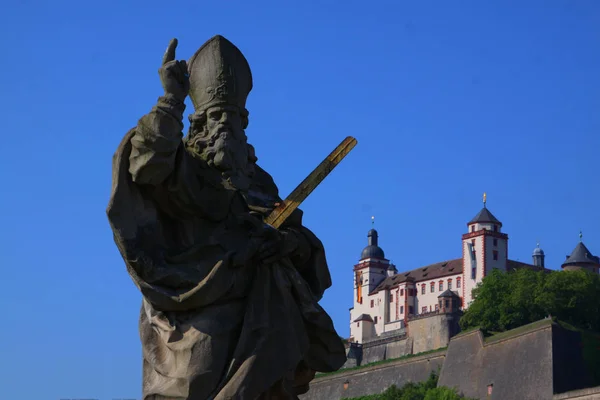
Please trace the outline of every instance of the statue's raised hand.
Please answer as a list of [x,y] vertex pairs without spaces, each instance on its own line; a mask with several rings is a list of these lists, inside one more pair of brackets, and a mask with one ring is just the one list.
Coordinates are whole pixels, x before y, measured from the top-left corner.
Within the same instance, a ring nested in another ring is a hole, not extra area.
[[159,70],[159,73],[162,85],[166,95],[170,95],[183,102],[187,96],[189,91],[189,77],[186,62],[175,60],[175,51],[178,43],[177,39],[172,39],[164,55],[162,65]]

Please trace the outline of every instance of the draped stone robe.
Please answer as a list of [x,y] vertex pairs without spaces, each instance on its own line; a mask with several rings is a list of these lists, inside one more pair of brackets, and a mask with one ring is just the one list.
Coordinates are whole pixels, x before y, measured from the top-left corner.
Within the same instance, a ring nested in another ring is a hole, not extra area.
[[140,319],[140,333],[143,350],[143,399],[219,399],[293,398],[306,391],[315,371],[331,371],[339,369],[346,360],[344,347],[329,317],[317,302],[331,283],[323,246],[316,236],[302,225],[302,212],[294,213],[282,230],[300,250],[274,264],[264,265],[256,262],[249,255],[265,233],[249,211],[268,213],[279,199],[276,185],[268,174],[257,165],[250,189],[245,193],[223,184],[221,175],[185,149],[181,139],[183,108],[161,97],[157,104],[123,139],[113,159],[113,187],[107,212],[115,240],[132,278],[143,295]]

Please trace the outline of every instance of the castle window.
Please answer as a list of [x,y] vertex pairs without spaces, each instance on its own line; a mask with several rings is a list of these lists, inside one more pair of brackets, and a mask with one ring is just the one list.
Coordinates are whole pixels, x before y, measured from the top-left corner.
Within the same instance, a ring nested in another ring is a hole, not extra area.
[[389,302],[393,302],[394,301],[394,297],[392,293],[391,295],[390,293]]
[[452,279],[449,279],[448,282],[448,289],[451,290],[452,290]]
[[409,306],[409,309],[408,310],[410,315],[414,314],[414,311],[413,306]]
[[432,292],[432,294],[435,290],[435,283],[433,282],[431,282],[430,287],[430,292]]
[[494,249],[493,254],[493,260],[497,261],[498,259],[498,251],[495,251]]
[[404,314],[404,306],[400,306],[400,314]]
[[374,324],[377,324],[378,318],[376,315],[374,318]]
[[443,281],[440,281],[439,284],[439,291],[442,292],[443,290]]
[[370,305],[371,308],[375,307],[374,306],[374,300],[371,300]]
[[436,304],[435,307],[435,311],[439,311],[439,304]]
[[400,289],[400,296],[402,296],[403,298],[404,294],[404,289]]
[[357,322],[357,327],[360,327],[360,322]]
[[422,309],[422,314],[427,313],[427,306],[423,306]]
[[457,279],[457,288],[461,288],[461,279],[459,276]]
[[425,294],[426,290],[426,285],[424,284],[422,284],[421,291],[422,294]]
[[445,300],[445,308],[449,308],[449,300]]
[[498,226],[496,225],[494,225],[494,232],[497,232],[498,230]]
[[474,232],[474,225],[472,225],[471,228],[471,232]]
[[498,240],[494,238],[493,241],[493,246],[495,246],[495,248],[498,244]]

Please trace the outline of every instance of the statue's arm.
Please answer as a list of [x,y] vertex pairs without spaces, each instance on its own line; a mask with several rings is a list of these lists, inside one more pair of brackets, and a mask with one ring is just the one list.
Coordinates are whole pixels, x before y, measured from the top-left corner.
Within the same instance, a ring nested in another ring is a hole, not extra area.
[[135,183],[159,186],[174,170],[177,158],[178,149],[182,148],[183,115],[185,108],[184,102],[189,90],[189,78],[185,61],[175,61],[175,51],[177,44],[177,39],[172,39],[163,58],[163,62],[159,70],[159,74],[165,95],[160,97],[157,103],[148,114],[142,117],[138,123],[131,141],[132,147],[129,160],[130,164],[129,171]]
[[177,158],[177,153],[182,145],[183,114],[185,109],[185,103],[172,96],[166,95],[160,97],[157,103],[148,114],[144,115],[138,122],[131,140],[132,147],[129,162],[129,171],[135,183],[158,186],[174,171]]

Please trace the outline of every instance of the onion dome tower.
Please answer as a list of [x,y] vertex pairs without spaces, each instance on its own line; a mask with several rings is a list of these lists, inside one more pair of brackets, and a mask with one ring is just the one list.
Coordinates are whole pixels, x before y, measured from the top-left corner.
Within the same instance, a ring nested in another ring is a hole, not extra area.
[[355,301],[361,303],[363,297],[368,296],[383,279],[388,276],[388,269],[391,265],[389,261],[385,258],[385,254],[383,250],[379,245],[378,238],[378,232],[374,228],[374,217],[372,217],[372,227],[368,232],[367,236],[368,240],[367,246],[363,249],[360,256],[359,263],[354,266],[355,284]]
[[533,265],[538,267],[545,268],[545,255],[544,251],[540,248],[540,244],[538,243],[537,242],[537,246],[534,250],[532,255],[533,259]]
[[383,250],[378,244],[378,232],[374,229],[370,229],[367,236],[368,238],[368,245],[362,250],[360,260],[364,260],[373,258],[374,259],[378,259],[382,260],[386,258]]

